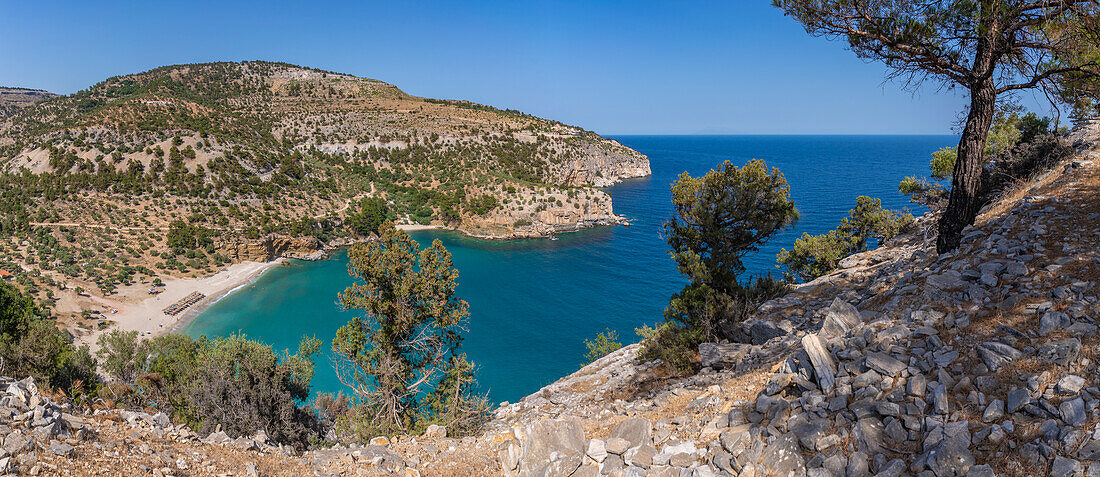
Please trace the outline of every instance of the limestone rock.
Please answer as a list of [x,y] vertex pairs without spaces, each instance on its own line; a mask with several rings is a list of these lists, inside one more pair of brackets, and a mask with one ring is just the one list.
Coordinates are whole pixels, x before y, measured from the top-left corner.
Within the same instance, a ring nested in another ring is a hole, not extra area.
[[740,363],[751,348],[751,345],[740,343],[728,343],[724,344],[714,343],[701,343],[698,349],[702,366],[714,368],[723,368],[732,367]]
[[623,439],[629,443],[629,448],[633,448],[644,445],[650,445],[652,442],[652,424],[650,420],[643,418],[629,418],[616,425],[610,434],[608,438],[619,438]]
[[836,375],[836,364],[832,357],[825,348],[818,336],[811,334],[803,337],[802,344],[814,368],[814,372],[818,382],[824,392],[831,392],[835,385]]

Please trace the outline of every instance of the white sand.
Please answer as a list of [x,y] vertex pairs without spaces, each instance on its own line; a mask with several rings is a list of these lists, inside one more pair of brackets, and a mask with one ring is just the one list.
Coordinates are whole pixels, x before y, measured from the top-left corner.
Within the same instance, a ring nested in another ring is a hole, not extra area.
[[440,229],[444,227],[437,225],[406,224],[400,224],[396,226],[397,229],[405,231],[427,230]]
[[[110,300],[101,300],[117,309],[117,313],[107,315],[108,319],[115,321],[115,325],[110,328],[128,331],[135,330],[143,337],[154,336],[174,331],[179,324],[235,289],[254,281],[265,271],[272,267],[280,264],[282,259],[269,262],[244,262],[235,264],[208,277],[200,278],[171,278],[164,280],[163,292],[143,299],[118,301]],[[163,309],[195,291],[202,293],[207,297],[177,315],[171,316],[164,314]],[[93,345],[101,332],[97,331],[77,337],[77,343]]]

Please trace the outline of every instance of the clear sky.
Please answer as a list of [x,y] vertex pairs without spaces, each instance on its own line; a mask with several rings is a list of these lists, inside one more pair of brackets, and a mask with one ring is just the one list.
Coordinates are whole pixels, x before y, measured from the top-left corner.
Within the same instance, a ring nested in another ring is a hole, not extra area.
[[[794,20],[785,17],[766,0],[714,2],[675,1],[479,2],[285,2],[281,1],[139,2],[0,0],[4,16],[0,30],[0,85],[38,88],[70,94],[111,76],[142,71],[162,65],[211,61],[260,59],[286,62],[385,80],[416,96],[470,100],[539,115],[607,134],[784,133],[948,134],[965,101],[960,93],[927,86],[913,93],[885,80],[884,66],[859,60],[839,42],[809,37]],[[1043,104],[1030,93],[1022,99],[1025,105]]]

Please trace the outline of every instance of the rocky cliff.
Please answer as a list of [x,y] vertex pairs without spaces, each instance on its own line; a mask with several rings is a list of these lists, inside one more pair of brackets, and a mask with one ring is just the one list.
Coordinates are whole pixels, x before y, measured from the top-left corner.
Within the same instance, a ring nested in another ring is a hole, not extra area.
[[0,87],[0,118],[10,115],[22,108],[27,107],[44,100],[59,96],[58,95],[47,91],[22,88]]
[[290,237],[272,234],[258,239],[249,239],[238,236],[221,237],[214,243],[217,251],[235,262],[245,261],[266,262],[280,258],[315,259],[322,250],[322,243],[314,237]]

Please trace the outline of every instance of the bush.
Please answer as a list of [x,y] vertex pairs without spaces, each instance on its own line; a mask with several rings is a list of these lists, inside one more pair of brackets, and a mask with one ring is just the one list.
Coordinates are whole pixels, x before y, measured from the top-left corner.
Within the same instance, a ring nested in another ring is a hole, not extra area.
[[679,272],[689,279],[689,283],[678,293],[672,296],[665,312],[666,323],[656,328],[642,330],[649,335],[639,356],[643,359],[660,359],[678,371],[685,372],[692,368],[695,349],[700,342],[728,337],[726,330],[734,330],[760,303],[758,297],[786,289],[770,278],[758,279],[747,288],[738,283],[738,276],[745,271],[742,259],[780,230],[794,223],[799,216],[789,197],[789,187],[778,169],[769,170],[763,161],[753,160],[738,168],[728,161],[697,179],[683,172],[672,186],[675,215],[664,226]]
[[362,236],[367,236],[373,233],[377,233],[380,226],[386,221],[395,218],[382,198],[369,197],[361,200],[359,209],[348,216],[346,223],[353,231]]
[[681,374],[687,374],[693,371],[697,363],[697,346],[706,339],[702,329],[689,327],[679,323],[670,321],[665,321],[652,327],[646,326],[636,329],[636,333],[643,338],[642,346],[636,358],[642,362],[659,360],[675,372]]
[[169,225],[169,229],[165,237],[167,246],[175,253],[179,254],[195,249],[208,247],[213,244],[212,235],[212,231],[203,227],[189,224],[181,220],[174,220]]
[[777,263],[787,266],[786,275],[791,280],[809,281],[829,273],[836,268],[842,259],[859,251],[852,236],[834,230],[818,236],[805,233],[795,242],[791,250],[781,249],[777,257]]
[[604,331],[597,334],[595,338],[591,340],[585,340],[585,345],[588,351],[585,356],[585,360],[582,364],[582,366],[589,364],[610,353],[622,348],[622,343],[618,341],[618,332],[609,328]]
[[39,317],[39,312],[32,299],[18,290],[15,286],[8,283],[0,282],[0,337],[8,339],[17,339],[26,334],[30,322]]
[[105,373],[117,381],[110,389],[111,396],[127,405],[165,411],[200,432],[210,432],[219,426],[230,435],[250,435],[263,429],[273,441],[305,448],[312,438],[321,436],[315,414],[297,404],[308,398],[313,369],[312,357],[319,349],[320,341],[312,338],[303,339],[297,354],[280,359],[271,347],[238,335],[212,340],[192,338],[176,334],[159,336],[149,340],[138,341],[137,333],[115,330],[100,336],[98,353]]
[[881,208],[881,200],[860,195],[857,199],[857,205],[835,230],[816,236],[805,234],[795,242],[791,250],[782,249],[777,256],[777,263],[787,266],[786,277],[789,280],[809,281],[833,271],[842,259],[853,254],[866,250],[869,241],[873,240],[879,243],[894,237],[911,226],[915,220],[911,214],[901,214]]
[[[1033,113],[1020,116],[1021,107],[1010,105],[998,107],[994,121],[987,136],[987,144],[983,154],[988,163],[982,170],[980,200],[985,203],[1010,184],[1040,170],[1055,164],[1070,153],[1069,149],[1058,140],[1050,118],[1040,117]],[[937,182],[907,176],[899,185],[899,191],[908,196],[912,202],[934,209],[944,207],[950,190]],[[931,177],[935,180],[951,179],[957,156],[957,147],[945,147],[933,153],[930,163]]]
[[926,180],[913,177],[905,177],[899,184],[899,192],[910,197],[910,201],[932,209],[937,209],[945,205],[948,191],[943,185]]
[[74,347],[68,334],[58,329],[53,321],[46,319],[30,298],[9,283],[0,283],[0,356],[3,360],[3,372],[8,375],[20,377],[33,376],[41,386],[60,390],[74,397],[86,396],[98,387],[98,380],[95,373],[95,362],[86,346],[78,348]]
[[957,146],[945,147],[933,153],[930,165],[932,176],[933,178],[941,180],[950,178],[953,174],[953,170],[957,161]]

